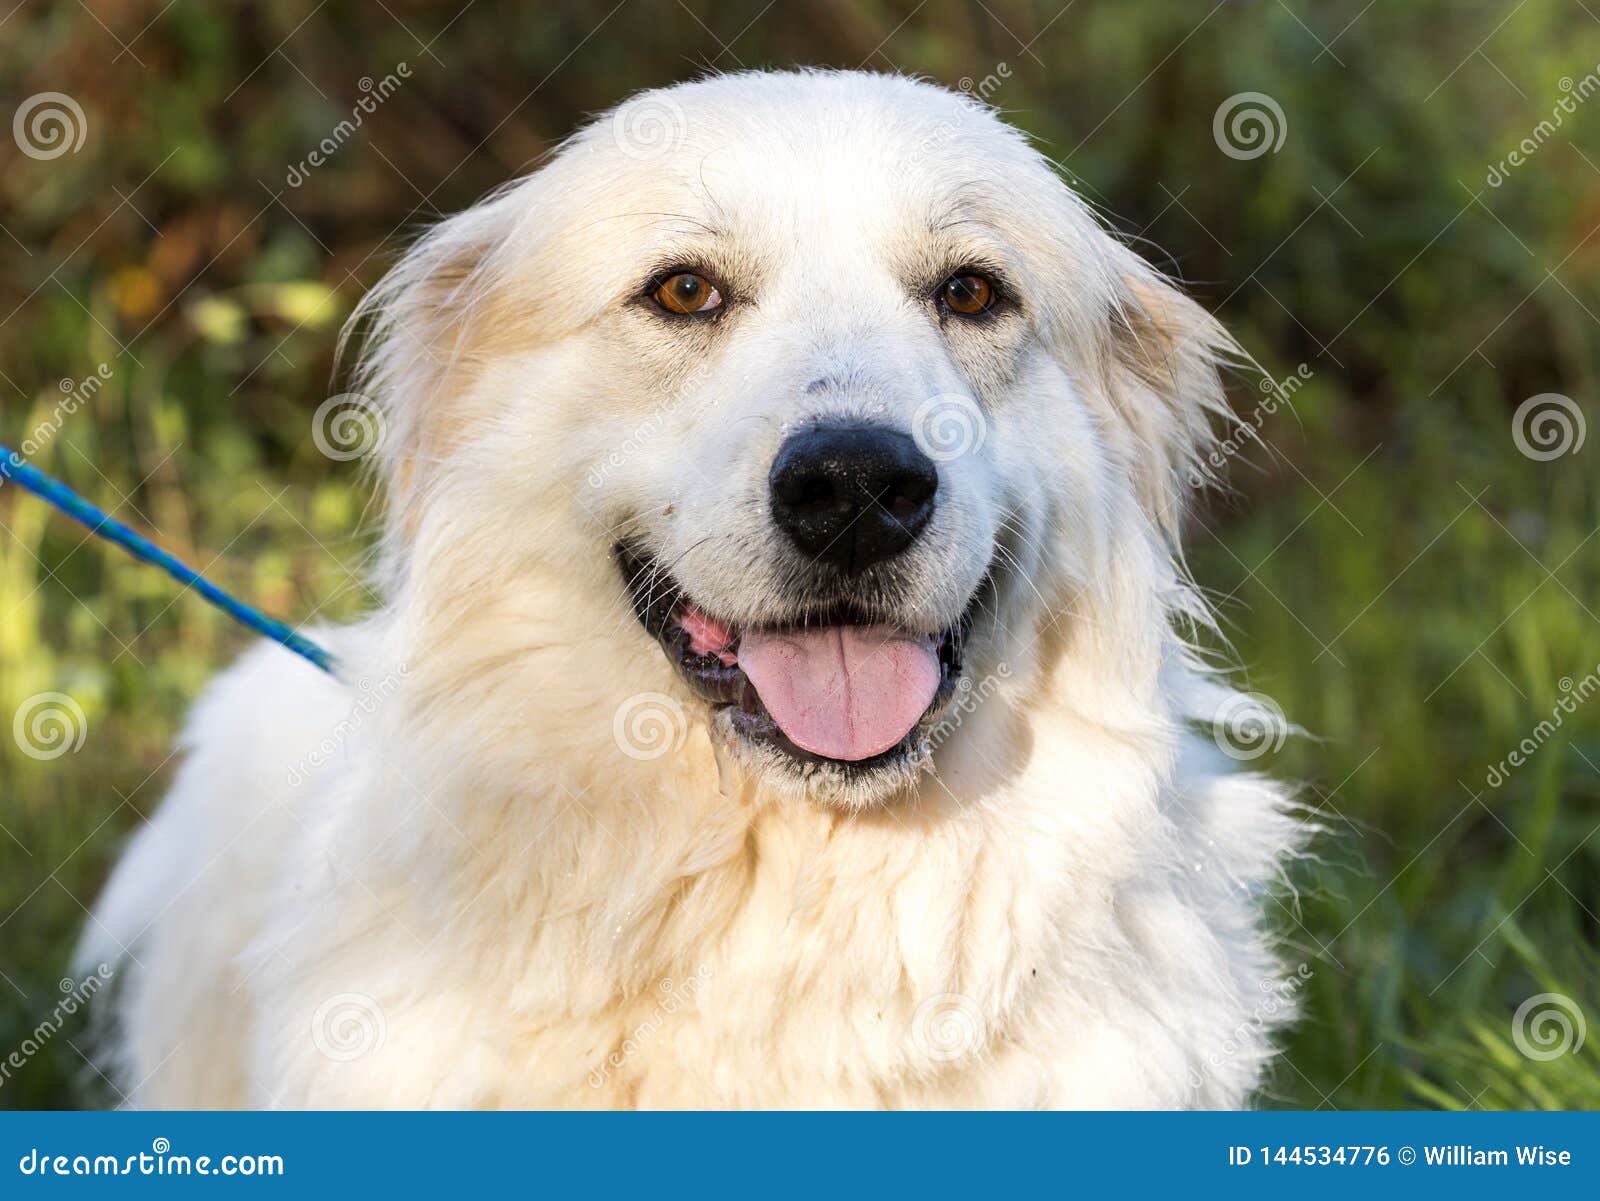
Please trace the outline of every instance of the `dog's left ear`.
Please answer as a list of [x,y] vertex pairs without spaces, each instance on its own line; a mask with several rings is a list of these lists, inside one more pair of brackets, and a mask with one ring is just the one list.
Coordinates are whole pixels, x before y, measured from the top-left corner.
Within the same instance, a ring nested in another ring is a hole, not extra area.
[[1141,497],[1159,526],[1174,539],[1195,492],[1219,479],[1216,447],[1218,426],[1232,420],[1220,374],[1223,367],[1248,362],[1248,357],[1217,320],[1132,252],[1122,250],[1117,277],[1119,283],[1111,311],[1110,347],[1106,360],[1110,397],[1131,432],[1133,468]]
[[518,219],[534,205],[538,174],[503,190],[500,195],[445,220],[426,231],[361,302],[345,331],[347,341],[359,333],[361,348],[354,381],[362,399],[376,406],[381,419],[376,457],[386,497],[385,543],[392,556],[412,538],[434,466],[444,460],[453,442],[453,428],[464,423],[451,401],[476,365],[472,331],[507,327],[512,321],[495,321],[484,314],[495,297],[494,265]]

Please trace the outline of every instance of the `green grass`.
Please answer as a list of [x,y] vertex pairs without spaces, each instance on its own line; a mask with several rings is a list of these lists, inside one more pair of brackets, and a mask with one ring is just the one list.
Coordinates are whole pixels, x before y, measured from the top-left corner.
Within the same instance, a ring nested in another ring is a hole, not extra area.
[[[153,811],[173,773],[172,747],[183,713],[206,679],[249,641],[231,621],[153,568],[138,565],[12,486],[0,490],[0,762],[0,1019],[0,1060],[53,1011],[70,948],[122,839]],[[354,532],[364,501],[354,470],[330,473],[321,457],[267,467],[256,444],[223,428],[196,439],[179,404],[159,394],[140,396],[141,383],[167,366],[147,351],[143,369],[124,372],[34,461],[212,575],[216,581],[276,613],[332,620],[353,615],[370,600],[358,573],[365,548]],[[71,1023],[0,1087],[0,1107],[68,1104],[84,1071],[80,1023]],[[24,755],[13,737],[13,717],[28,698],[47,692],[66,693],[82,708],[85,734],[81,750],[43,761]],[[60,394],[42,393],[32,411],[41,418]]]
[[1567,697],[1559,682],[1600,672],[1600,560],[1592,540],[1600,514],[1600,483],[1578,458],[1537,464],[1507,453],[1509,421],[1447,428],[1426,412],[1398,417],[1367,460],[1349,452],[1307,456],[1308,445],[1328,445],[1320,419],[1330,399],[1313,389],[1298,404],[1306,427],[1278,430],[1272,441],[1300,463],[1279,467],[1286,491],[1263,487],[1241,519],[1195,541],[1195,569],[1228,612],[1249,683],[1271,695],[1312,737],[1292,740],[1272,769],[1307,784],[1305,798],[1328,829],[1296,876],[1299,900],[1278,913],[1293,960],[1311,965],[1306,1021],[1295,1035],[1272,1091],[1283,1104],[1364,1107],[1448,1104],[1581,1106],[1595,1098],[1592,1052],[1545,1061],[1506,1057],[1515,1011],[1531,994],[1560,992],[1592,1017],[1600,1012],[1600,961],[1594,953],[1600,907],[1600,695],[1575,710],[1523,766],[1494,788],[1488,773]]

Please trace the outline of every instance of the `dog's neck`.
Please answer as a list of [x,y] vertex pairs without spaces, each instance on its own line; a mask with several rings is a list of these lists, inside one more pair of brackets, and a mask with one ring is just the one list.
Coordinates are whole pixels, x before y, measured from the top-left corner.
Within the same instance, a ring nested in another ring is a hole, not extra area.
[[[1008,924],[1052,922],[1085,883],[1079,865],[1104,889],[1110,847],[1127,844],[1127,827],[1153,821],[1171,746],[1151,745],[1171,733],[1159,724],[1110,732],[1052,701],[1046,673],[1030,667],[1022,686],[1037,689],[1027,714],[1002,690],[972,706],[916,787],[872,809],[845,811],[771,790],[718,757],[706,722],[691,719],[679,745],[657,758],[635,759],[619,753],[611,730],[618,699],[664,687],[657,649],[645,644],[636,661],[617,657],[610,681],[577,677],[565,709],[547,693],[520,704],[518,687],[559,672],[570,648],[540,646],[526,627],[515,649],[444,638],[408,663],[405,690],[378,714],[373,737],[388,749],[360,786],[390,792],[417,824],[414,836],[390,840],[384,830],[366,834],[399,879],[427,884],[399,891],[423,940],[445,933],[465,906],[498,910],[492,927],[506,932],[499,964],[517,976],[531,1006],[599,1007],[718,962],[728,970],[801,973],[821,947],[858,967],[860,995],[882,995],[886,973],[945,972],[950,989],[1004,986],[925,940],[993,926],[980,941],[1005,943]],[[905,907],[907,944],[862,948],[852,937],[861,906]],[[793,953],[783,964],[772,946],[734,948],[782,928]],[[550,978],[549,962],[584,963],[584,979]],[[1049,748],[1036,749],[1033,727],[1050,723]]]

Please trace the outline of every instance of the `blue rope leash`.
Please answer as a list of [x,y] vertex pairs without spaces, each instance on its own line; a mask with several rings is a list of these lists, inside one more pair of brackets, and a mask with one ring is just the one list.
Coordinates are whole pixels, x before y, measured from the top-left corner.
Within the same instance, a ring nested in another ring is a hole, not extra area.
[[85,526],[95,535],[118,546],[137,559],[159,567],[185,586],[190,586],[238,622],[298,654],[326,672],[334,675],[336,662],[327,651],[209,582],[200,574],[115,519],[56,480],[28,464],[6,446],[0,444],[0,485],[10,479]]

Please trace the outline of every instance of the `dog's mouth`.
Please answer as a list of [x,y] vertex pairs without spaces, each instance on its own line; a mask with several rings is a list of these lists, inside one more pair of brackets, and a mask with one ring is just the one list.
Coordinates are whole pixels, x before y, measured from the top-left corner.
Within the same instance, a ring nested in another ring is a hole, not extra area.
[[962,674],[964,649],[986,580],[955,624],[936,632],[915,631],[875,616],[847,599],[807,607],[804,619],[781,624],[739,627],[705,611],[648,555],[626,544],[615,549],[637,616],[692,688],[715,708],[727,711],[732,733],[753,744],[775,748],[801,764],[836,764],[860,772],[917,756],[924,735],[948,703]]

